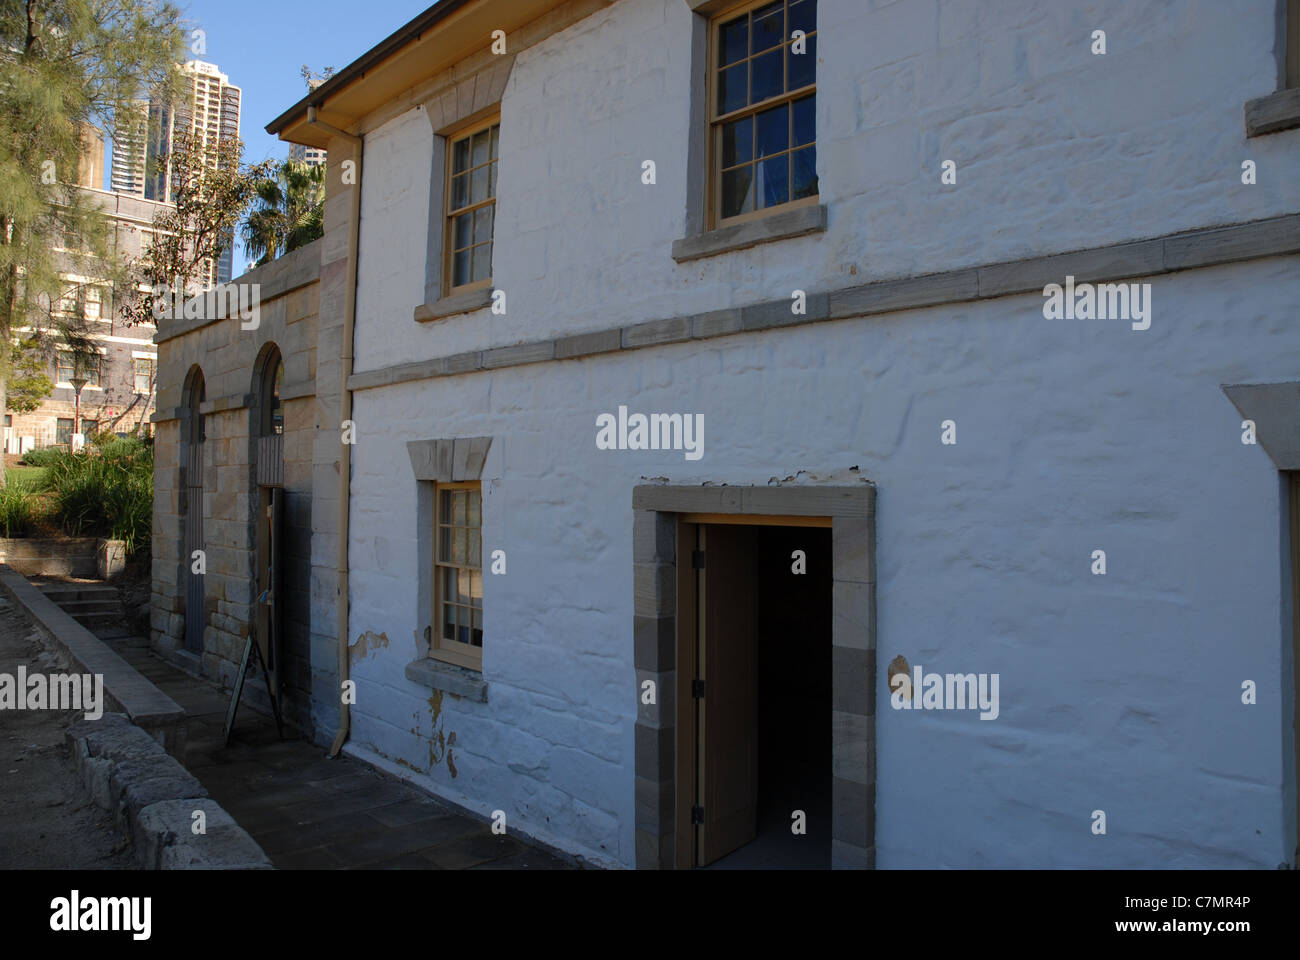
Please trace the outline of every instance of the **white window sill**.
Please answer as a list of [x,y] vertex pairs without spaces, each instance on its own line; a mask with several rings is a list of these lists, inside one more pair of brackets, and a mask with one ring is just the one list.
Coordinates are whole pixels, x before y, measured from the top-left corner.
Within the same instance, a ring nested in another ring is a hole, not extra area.
[[1247,137],[1256,137],[1293,128],[1300,127],[1300,87],[1280,90],[1273,94],[1248,101],[1245,105],[1245,121]]
[[405,675],[408,680],[435,690],[439,690],[477,702],[487,703],[487,684],[481,672],[472,670],[431,658],[425,657],[408,663],[405,667]]
[[798,237],[825,231],[827,227],[827,207],[823,204],[803,206],[720,228],[696,235],[684,237],[674,241],[672,245],[672,258],[679,263],[747,248],[762,243]]

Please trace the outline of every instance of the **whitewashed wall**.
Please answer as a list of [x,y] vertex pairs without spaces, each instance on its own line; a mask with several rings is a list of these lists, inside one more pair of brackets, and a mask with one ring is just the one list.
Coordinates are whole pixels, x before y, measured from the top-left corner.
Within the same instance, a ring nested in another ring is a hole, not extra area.
[[[1133,333],[1125,321],[1046,321],[1034,295],[357,392],[351,551],[352,634],[385,633],[357,664],[353,743],[414,771],[432,788],[483,813],[503,808],[517,828],[593,858],[633,864],[632,486],[648,477],[760,484],[806,470],[806,482],[844,477],[852,465],[878,486],[878,866],[1274,866],[1288,858],[1283,827],[1283,577],[1278,474],[1261,449],[1240,444],[1239,418],[1219,384],[1295,378],[1300,277],[1293,257],[1154,278],[1152,329]],[[668,252],[684,228],[690,16],[681,0],[625,0],[519,56],[504,102],[495,283],[509,295],[506,317],[481,312],[421,326],[410,315],[422,297],[431,131],[416,109],[366,138],[356,369],[711,309],[851,283],[1114,242],[1300,210],[1294,163],[1300,130],[1246,142],[1241,105],[1274,89],[1273,3],[821,2],[818,131],[828,233],[678,266]],[[411,439],[493,435],[484,488],[484,551],[507,550],[509,574],[485,579],[487,705],[436,696],[404,678],[403,666],[419,654],[416,487],[404,444]],[[933,670],[1001,674],[1001,717],[890,711],[883,666],[898,653]],[[623,403],[639,411],[704,413],[705,457],[596,450],[594,417]],[[434,707],[456,771],[429,751]],[[1088,53],[1091,29],[1107,29],[1109,54]],[[958,186],[939,185],[939,162],[957,160]],[[939,422],[957,420],[958,445],[939,445]],[[1241,186],[1240,160],[1256,159],[1260,183]],[[1091,550],[1108,552],[1108,576],[1089,574]],[[640,184],[641,160],[657,160],[658,185]],[[1107,810],[1108,836],[1090,834],[1092,810]],[[1244,679],[1260,685],[1257,706],[1239,703]]]
[[[519,54],[503,102],[494,283],[507,293],[507,316],[477,313],[416,325],[410,315],[422,298],[431,131],[421,109],[413,110],[367,137],[356,370],[770,299],[808,290],[1064,251],[1300,210],[1300,178],[1294,176],[1300,129],[1246,141],[1243,103],[1277,89],[1272,0],[1236,0],[1232,3],[940,0],[821,0],[819,8],[818,169],[830,227],[825,234],[678,265],[670,257],[671,242],[685,233],[691,14],[682,0],[625,0]],[[1106,28],[1109,53],[1090,54],[1090,33]],[[957,186],[939,183],[943,159],[957,162]],[[643,159],[656,160],[657,185],[639,180]],[[1241,162],[1256,161],[1258,183],[1241,184]]]

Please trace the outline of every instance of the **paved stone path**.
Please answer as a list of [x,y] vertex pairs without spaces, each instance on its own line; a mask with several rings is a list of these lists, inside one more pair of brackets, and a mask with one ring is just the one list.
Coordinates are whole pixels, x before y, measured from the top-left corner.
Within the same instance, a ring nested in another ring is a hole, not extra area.
[[345,756],[329,761],[323,748],[301,739],[277,740],[274,722],[241,701],[230,748],[223,745],[223,727],[230,697],[206,681],[195,679],[152,654],[145,639],[110,627],[96,633],[187,712],[191,719],[185,764],[215,799],[258,841],[277,868],[566,869],[572,864],[509,836],[493,836],[488,823],[468,817],[407,783]]

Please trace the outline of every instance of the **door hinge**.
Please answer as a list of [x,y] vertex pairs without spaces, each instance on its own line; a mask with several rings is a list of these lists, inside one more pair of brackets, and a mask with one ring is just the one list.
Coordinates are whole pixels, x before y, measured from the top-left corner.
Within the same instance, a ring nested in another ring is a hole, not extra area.
[[693,825],[697,824],[701,825],[704,824],[704,808],[700,806],[692,806],[691,811],[691,822]]
[[691,691],[692,697],[697,699],[705,697],[705,680],[696,678],[692,680]]
[[696,570],[705,569],[705,553],[701,550],[692,550],[692,568]]

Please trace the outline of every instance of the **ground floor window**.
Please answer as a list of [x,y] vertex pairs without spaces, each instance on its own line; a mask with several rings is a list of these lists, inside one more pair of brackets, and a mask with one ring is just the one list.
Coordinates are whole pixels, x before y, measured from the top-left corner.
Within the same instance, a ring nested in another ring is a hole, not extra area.
[[73,422],[71,418],[56,418],[56,429],[55,444],[70,444],[73,431]]
[[434,590],[434,624],[431,634],[430,656],[473,669],[481,669],[483,640],[482,603],[481,489],[478,482],[437,485],[436,492]]

